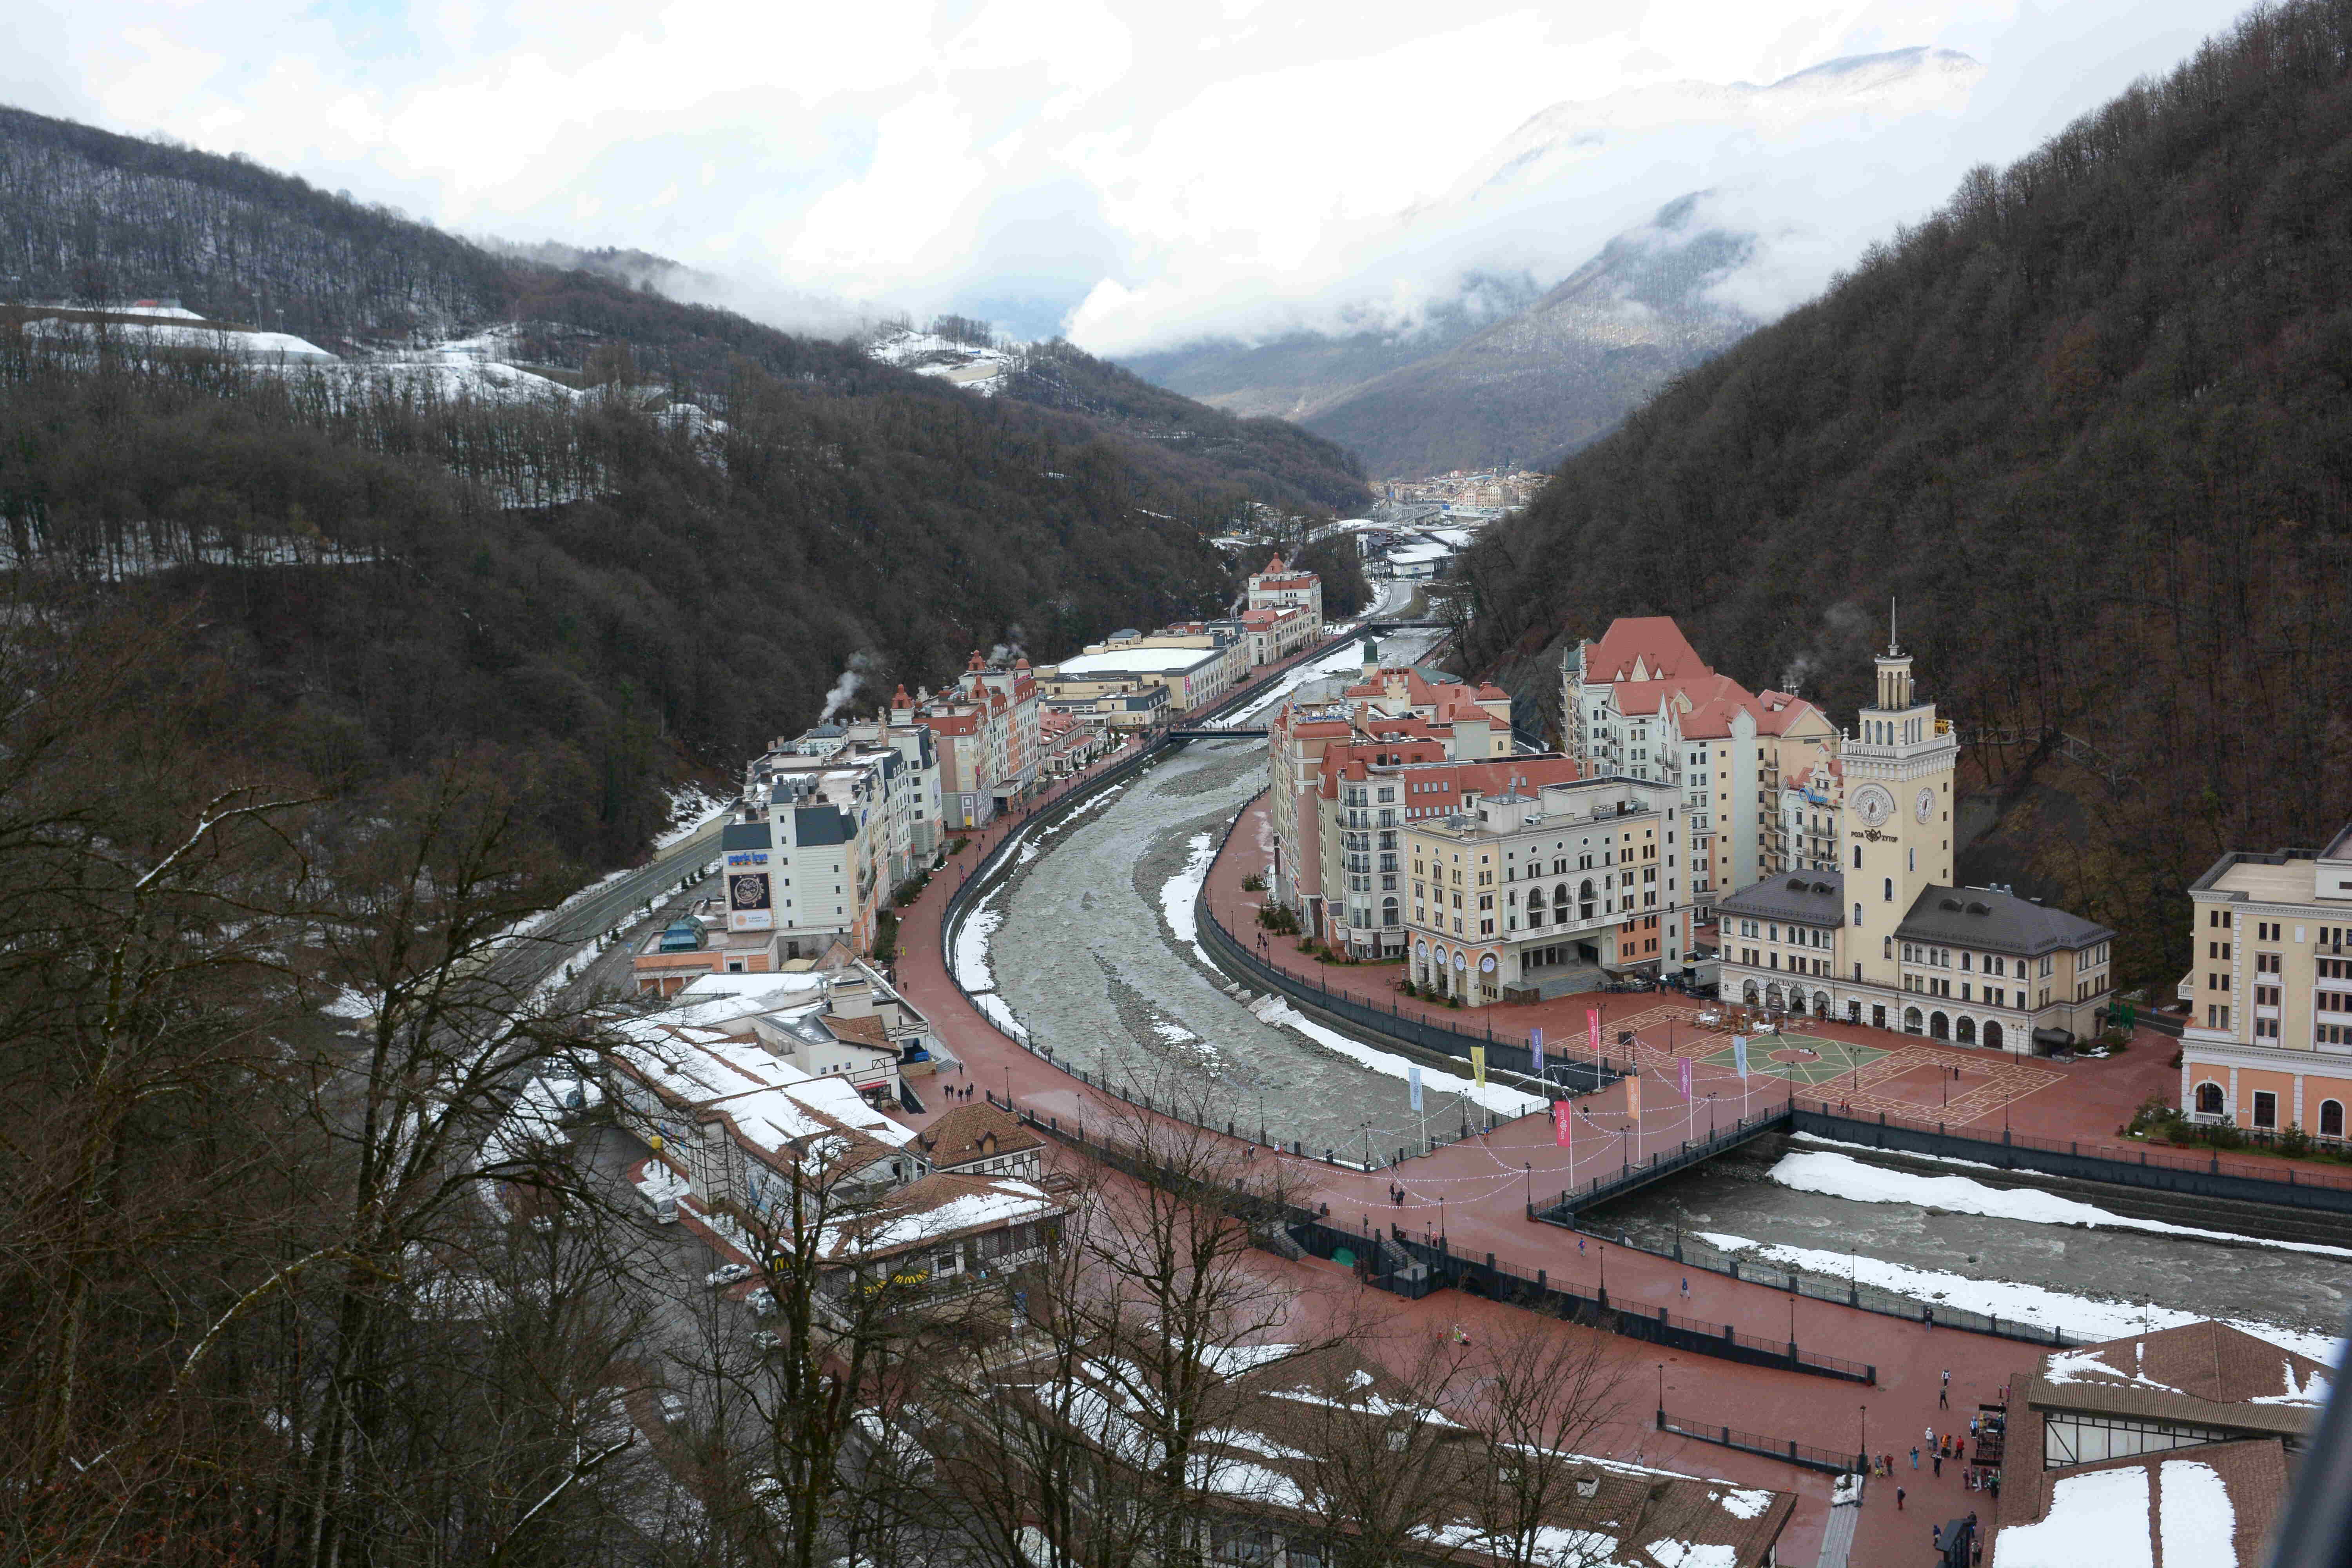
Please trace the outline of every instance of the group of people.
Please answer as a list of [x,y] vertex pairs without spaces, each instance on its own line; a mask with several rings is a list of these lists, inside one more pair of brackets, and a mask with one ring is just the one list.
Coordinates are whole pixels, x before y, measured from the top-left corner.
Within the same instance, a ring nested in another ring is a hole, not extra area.
[[[1925,1430],[1923,1445],[1916,1445],[1909,1450],[1910,1467],[1915,1472],[1921,1468],[1923,1446],[1934,1476],[1940,1479],[1942,1463],[1948,1459],[1959,1460],[1968,1458],[1968,1446],[1954,1433],[1938,1434],[1931,1427]],[[1995,1467],[1969,1464],[1963,1469],[1963,1481],[1969,1490],[1986,1490],[1998,1497],[2000,1470]],[[1871,1460],[1872,1474],[1891,1479],[1895,1472],[1895,1456],[1883,1453]],[[1980,1426],[1980,1418],[1970,1422],[1969,1438],[1977,1437]],[[1904,1489],[1897,1488],[1897,1508],[1903,1507]]]

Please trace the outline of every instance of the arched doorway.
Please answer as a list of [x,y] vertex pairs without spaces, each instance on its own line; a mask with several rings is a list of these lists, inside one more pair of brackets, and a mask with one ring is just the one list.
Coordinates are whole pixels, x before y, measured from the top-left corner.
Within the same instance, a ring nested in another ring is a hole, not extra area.
[[2320,1136],[2340,1139],[2345,1135],[2345,1107],[2341,1101],[2334,1100],[2323,1100],[2319,1110],[2318,1126]]
[[1904,1027],[1906,1033],[1920,1034],[1923,1030],[1923,1017],[1920,1010],[1915,1006],[1906,1009],[1904,1016]]
[[1928,1032],[1931,1037],[1941,1040],[1949,1038],[1949,1021],[1946,1014],[1939,1010],[1933,1013],[1929,1019]]
[[2004,1045],[2004,1036],[2001,1025],[1996,1021],[1986,1021],[1982,1032],[1984,1047],[1990,1049],[2002,1049]]
[[1958,1019],[1955,1029],[1955,1037],[1958,1044],[1973,1046],[1976,1042],[1976,1022],[1972,1018],[1963,1016]]
[[1763,995],[1767,1008],[1776,1010],[1784,1010],[1784,1000],[1780,985],[1775,982],[1768,984]]
[[1743,1005],[1752,1007],[1758,1005],[1760,1000],[1759,984],[1752,978],[1744,983],[1742,996]]
[[2224,1113],[2224,1091],[2221,1084],[2210,1080],[2198,1084],[2195,1092],[2196,1113],[2201,1115],[2219,1116]]
[[1811,997],[1812,1011],[1816,1016],[1826,1018],[1831,1015],[1832,1004],[1829,994],[1825,992],[1816,991]]

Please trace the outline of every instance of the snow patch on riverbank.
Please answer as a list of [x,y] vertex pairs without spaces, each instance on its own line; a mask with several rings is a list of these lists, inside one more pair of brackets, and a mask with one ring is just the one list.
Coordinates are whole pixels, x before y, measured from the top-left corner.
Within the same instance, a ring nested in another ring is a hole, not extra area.
[[1198,941],[1197,901],[1217,851],[1215,836],[1206,830],[1192,835],[1188,842],[1189,853],[1183,868],[1162,885],[1160,895],[1162,914],[1179,942],[1189,946],[1202,963],[1213,966],[1213,962]]
[[996,895],[992,893],[967,915],[957,931],[951,959],[954,978],[966,992],[976,994],[993,992],[997,988],[990,960],[990,939],[1003,919],[1003,911],[991,907]]
[[[1265,1024],[1290,1027],[1315,1042],[1376,1072],[1402,1080],[1409,1078],[1411,1069],[1419,1065],[1398,1054],[1378,1050],[1309,1020],[1280,997],[1268,995],[1251,1005],[1250,1011]],[[1546,1109],[1546,1100],[1491,1081],[1483,1087],[1468,1079],[1434,1068],[1422,1067],[1426,1092],[1463,1096],[1509,1119],[1532,1114]]]
[[[1939,1302],[2014,1321],[2115,1340],[2201,1321],[2202,1315],[2173,1308],[2092,1298],[2021,1282],[1976,1279],[1947,1271],[1925,1269],[1877,1258],[1780,1244],[1769,1244],[1733,1235],[1695,1232],[1706,1243],[1830,1279],[1851,1279],[1920,1300]],[[2236,1320],[2231,1325],[2327,1365],[2339,1364],[2347,1345],[2331,1336],[2261,1321]]]
[[2352,1248],[2313,1243],[2268,1239],[2122,1215],[2034,1188],[1998,1189],[1963,1176],[1928,1176],[1882,1168],[1837,1152],[1790,1152],[1772,1168],[1770,1179],[1784,1186],[1857,1202],[1902,1204],[2028,1223],[2120,1228],[2352,1258]]

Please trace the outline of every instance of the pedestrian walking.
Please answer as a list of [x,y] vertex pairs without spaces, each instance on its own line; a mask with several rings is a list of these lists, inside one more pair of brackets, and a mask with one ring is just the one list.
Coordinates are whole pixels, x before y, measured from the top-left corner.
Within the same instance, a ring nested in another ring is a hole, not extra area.
[[1680,1289],[1682,1299],[1687,1303],[1690,1299],[1690,1288],[1687,1277],[1683,1277]]
[[1936,1442],[1936,1432],[1931,1426],[1926,1429],[1924,1439],[1927,1447],[1932,1448]]
[[1911,1447],[1909,1458],[1912,1470],[1916,1471],[1919,1468],[1919,1447],[1916,1445]]
[[1947,1384],[1939,1391],[1938,1408],[1948,1409],[1948,1384]]
[[1944,1457],[1940,1452],[1932,1457],[1933,1472],[1936,1479],[1940,1479],[1940,1468]]
[[1906,1489],[1898,1486],[1896,1489],[1896,1500],[1898,1511],[1903,1511],[1906,1495]]

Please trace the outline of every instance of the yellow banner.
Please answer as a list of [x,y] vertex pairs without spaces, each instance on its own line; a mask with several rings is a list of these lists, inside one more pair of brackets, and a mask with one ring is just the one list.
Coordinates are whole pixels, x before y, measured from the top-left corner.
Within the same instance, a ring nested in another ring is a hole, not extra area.
[[1483,1045],[1473,1045],[1470,1048],[1470,1055],[1474,1071],[1474,1082],[1480,1087],[1486,1087],[1486,1048]]

